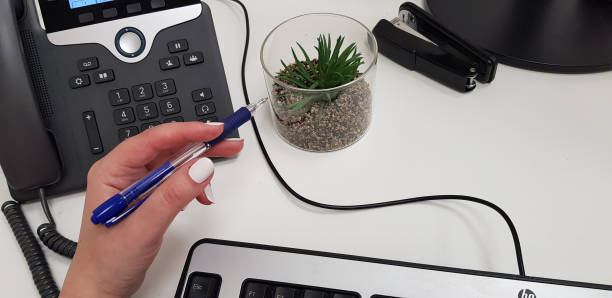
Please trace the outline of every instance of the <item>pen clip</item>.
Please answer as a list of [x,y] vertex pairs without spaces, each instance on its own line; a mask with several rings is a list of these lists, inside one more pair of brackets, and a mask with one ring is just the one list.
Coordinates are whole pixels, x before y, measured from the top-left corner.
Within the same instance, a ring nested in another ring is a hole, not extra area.
[[105,226],[108,228],[119,222],[136,210],[141,205],[150,197],[150,194],[130,207],[128,208],[120,214],[112,218],[105,222]]

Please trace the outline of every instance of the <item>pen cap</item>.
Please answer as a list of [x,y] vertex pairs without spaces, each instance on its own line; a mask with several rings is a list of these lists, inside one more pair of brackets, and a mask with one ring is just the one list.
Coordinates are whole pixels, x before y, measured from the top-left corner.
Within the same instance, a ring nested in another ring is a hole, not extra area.
[[93,211],[93,214],[91,218],[92,223],[96,224],[103,223],[115,216],[125,209],[128,205],[124,198],[121,194],[117,194],[112,197],[103,203]]
[[208,143],[211,147],[217,144],[226,138],[230,134],[237,129],[243,124],[250,120],[252,116],[251,112],[244,106],[225,119],[223,120],[224,128],[223,132],[220,136],[213,140]]

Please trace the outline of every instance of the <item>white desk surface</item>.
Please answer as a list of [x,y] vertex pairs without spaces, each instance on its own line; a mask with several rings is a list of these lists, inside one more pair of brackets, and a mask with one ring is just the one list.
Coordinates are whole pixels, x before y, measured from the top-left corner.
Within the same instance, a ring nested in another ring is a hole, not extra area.
[[[465,95],[457,93],[414,72],[408,71],[384,57],[379,58],[373,123],[367,135],[355,145],[339,152],[320,154],[302,152],[285,144],[273,131],[268,112],[258,116],[265,143],[283,175],[300,192],[321,202],[344,204],[353,204],[432,194],[466,194],[490,200],[505,209],[516,223],[522,241],[527,275],[612,284],[612,215],[612,72],[586,75],[565,75],[533,72],[500,65],[494,82]],[[161,250],[136,297],[169,297],[174,294],[189,248],[195,241],[206,237],[293,247],[447,266],[512,273],[516,273],[516,261],[509,231],[501,218],[490,210],[473,204],[453,202],[426,203],[369,211],[343,213],[317,210],[297,202],[276,181],[263,158],[250,125],[245,125],[239,132],[246,140],[246,146],[239,158],[218,163],[213,185],[217,200],[214,206],[206,207],[193,203],[179,215],[167,233]],[[285,19],[308,12],[334,12],[352,16],[372,28],[380,18],[393,18],[403,0],[385,1],[354,0],[270,1],[245,1],[252,19],[252,40],[247,70],[249,94],[253,99],[267,96],[258,56],[259,48],[268,31]],[[244,105],[239,70],[245,29],[242,14],[238,7],[223,0],[206,0],[212,10],[234,106]],[[36,292],[24,259],[6,223],[2,218],[0,233],[3,243],[0,248],[0,297],[34,297]],[[61,232],[72,239],[77,239],[84,195],[79,193],[51,200],[51,208]],[[61,286],[70,261],[46,250],[55,279]],[[33,229],[43,222],[43,213],[38,203],[23,206]],[[11,199],[4,179],[0,179],[0,202]]]

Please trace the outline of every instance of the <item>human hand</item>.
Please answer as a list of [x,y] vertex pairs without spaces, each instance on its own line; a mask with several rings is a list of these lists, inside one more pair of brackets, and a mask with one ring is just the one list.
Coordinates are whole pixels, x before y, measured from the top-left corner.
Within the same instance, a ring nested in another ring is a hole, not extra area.
[[[107,155],[92,166],[88,174],[86,198],[77,249],[63,286],[60,297],[129,297],[135,293],[143,282],[146,272],[160,249],[164,233],[177,214],[194,198],[204,205],[210,205],[213,199],[210,184],[214,169],[212,161],[205,157],[190,162],[178,170],[152,193],[151,197],[132,214],[111,228],[107,228],[103,225],[94,225],[90,220],[92,212],[98,205],[163,164],[176,152],[189,143],[209,141],[220,135],[224,129],[222,123],[206,124],[199,122],[165,124],[148,130],[123,142]],[[244,142],[236,139],[223,141],[205,153],[207,157],[229,157],[238,154],[242,149]]]

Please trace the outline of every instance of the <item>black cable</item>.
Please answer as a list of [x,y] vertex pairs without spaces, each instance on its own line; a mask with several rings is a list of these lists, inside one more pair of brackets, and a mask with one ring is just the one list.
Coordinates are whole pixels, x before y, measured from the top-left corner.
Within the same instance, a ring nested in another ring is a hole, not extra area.
[[[267,162],[270,168],[278,180],[286,189],[290,193],[296,198],[306,204],[320,208],[334,210],[348,211],[351,210],[359,210],[379,208],[399,205],[420,202],[429,201],[450,200],[467,201],[483,205],[492,209],[502,216],[509,228],[513,239],[518,267],[519,275],[525,276],[525,272],[521,246],[519,237],[515,226],[510,218],[505,211],[493,203],[482,199],[469,196],[459,195],[438,195],[417,197],[384,202],[356,205],[333,205],[316,202],[305,197],[296,192],[283,178],[272,161],[265,147],[255,120],[254,118],[251,120],[258,143]],[[244,4],[239,0],[230,0],[240,5],[245,15],[246,29],[246,37],[241,68],[241,74],[242,86],[246,104],[250,104],[246,83],[245,70],[250,38],[250,25],[248,13]]]
[[44,189],[40,188],[39,193],[40,199],[43,210],[49,222],[43,224],[38,227],[37,232],[39,238],[44,245],[53,251],[69,258],[73,258],[77,247],[77,243],[63,236],[57,231],[53,217],[49,209]]
[[7,201],[2,206],[2,211],[6,218],[15,236],[29,267],[35,284],[40,296],[46,298],[59,297],[59,290],[53,278],[49,267],[41,248],[31,230],[18,202],[12,201]]
[[44,188],[40,188],[39,191],[39,196],[42,208],[47,219],[49,223],[50,224],[54,226],[55,226],[55,222],[49,208],[47,200],[45,193]]

